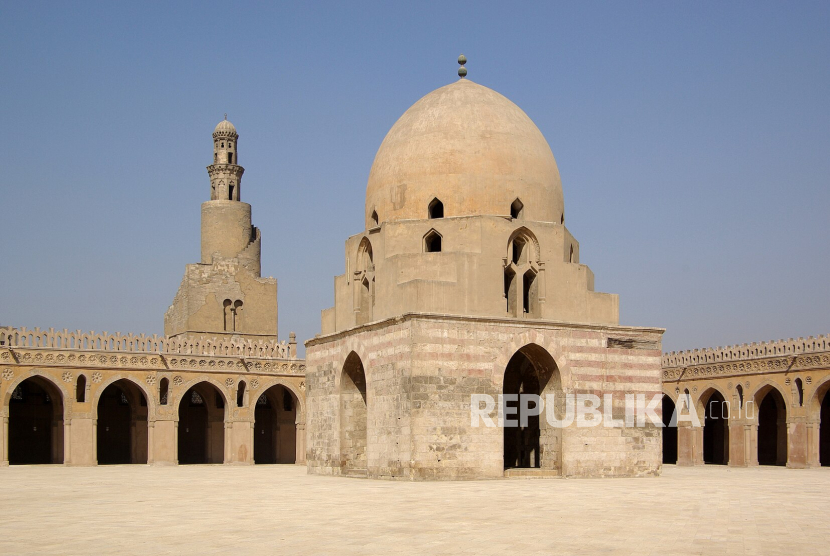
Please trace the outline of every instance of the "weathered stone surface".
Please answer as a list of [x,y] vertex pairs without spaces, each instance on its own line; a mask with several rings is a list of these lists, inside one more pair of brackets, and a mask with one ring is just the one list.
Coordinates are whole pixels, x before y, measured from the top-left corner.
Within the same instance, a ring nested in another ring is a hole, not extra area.
[[187,265],[184,277],[172,304],[165,315],[165,335],[172,337],[208,334],[252,339],[278,337],[277,308],[277,281],[273,278],[261,278],[261,233],[251,222],[251,206],[240,201],[241,179],[244,169],[238,165],[238,135],[234,126],[224,119],[213,133],[214,151],[214,164],[208,167],[211,184],[210,200],[202,203],[201,238],[201,263]]
[[[830,388],[830,335],[783,340],[667,353],[662,358],[663,391],[671,406],[691,406],[698,417],[700,426],[686,424],[678,430],[677,441],[670,437],[667,442],[676,443],[676,462],[681,465],[701,465],[705,463],[719,463],[737,467],[752,466],[763,463],[785,465],[796,468],[815,467],[830,463],[830,435],[825,421],[830,415],[827,393]],[[762,403],[775,411],[772,415],[762,411]],[[672,446],[669,457],[674,458],[675,452]]]
[[[408,315],[307,342],[308,464],[310,473],[340,474],[341,430],[354,426],[341,407],[341,384],[344,364],[352,353],[363,363],[366,379],[368,477],[415,479],[465,479],[502,477],[504,473],[503,428],[471,427],[470,395],[483,393],[496,397],[502,393],[505,370],[514,353],[532,344],[550,353],[556,364],[563,393],[611,394],[623,401],[625,394],[643,394],[649,399],[660,393],[660,349],[605,348],[608,336],[623,337],[659,347],[661,329],[576,325],[536,321],[466,318],[441,315]],[[661,439],[657,428],[569,428],[561,430],[561,446],[552,469],[564,476],[637,476],[658,474],[661,463]]]

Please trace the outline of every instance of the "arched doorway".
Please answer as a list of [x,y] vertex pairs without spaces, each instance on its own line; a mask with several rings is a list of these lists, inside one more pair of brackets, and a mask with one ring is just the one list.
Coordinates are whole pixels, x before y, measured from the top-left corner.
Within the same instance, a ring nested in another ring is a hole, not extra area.
[[216,464],[224,462],[225,413],[226,401],[222,393],[210,383],[202,382],[188,389],[179,402],[178,445],[178,460],[180,464]]
[[670,426],[672,418],[675,412],[676,405],[669,396],[664,394],[662,400],[662,421],[664,426],[662,433],[663,464],[677,464],[678,443],[677,426]]
[[786,405],[783,397],[777,389],[769,387],[767,391],[755,397],[761,400],[758,406],[758,425],[757,430],[758,464],[763,465],[787,465],[787,440]]
[[820,466],[830,466],[830,395],[827,390],[824,394],[820,408],[820,423],[819,446]]
[[108,385],[99,397],[97,409],[97,459],[99,464],[147,464],[148,433],[147,420],[147,400],[139,387],[130,381],[122,379]]
[[[562,393],[558,369],[555,362],[548,352],[536,344],[529,344],[515,353],[506,366],[503,385],[505,424],[503,428],[503,440],[504,468],[530,468],[561,469],[561,429],[548,426],[544,415],[528,415],[526,423],[522,422],[520,414],[522,395],[538,396],[544,401],[548,394],[553,394],[555,402],[554,414],[559,419],[563,417],[564,399]],[[515,413],[508,414],[505,408],[516,408]],[[516,422],[519,426],[508,426],[508,419]],[[533,408],[533,402],[527,402],[526,407]]]
[[296,462],[296,422],[298,401],[288,388],[281,385],[275,385],[263,392],[257,399],[255,409],[254,442],[254,463],[259,464],[292,464]]
[[61,391],[52,383],[43,377],[33,376],[20,383],[12,392],[9,404],[8,445],[8,458],[10,464],[59,464],[64,462],[64,436],[63,417],[64,411]]
[[367,473],[367,420],[368,412],[365,371],[361,360],[355,352],[351,352],[344,363],[340,386],[340,447],[341,473],[360,475]]
[[703,463],[724,465],[728,464],[729,448],[728,407],[722,395],[717,391],[713,391],[708,397],[703,409],[704,420],[703,439]]

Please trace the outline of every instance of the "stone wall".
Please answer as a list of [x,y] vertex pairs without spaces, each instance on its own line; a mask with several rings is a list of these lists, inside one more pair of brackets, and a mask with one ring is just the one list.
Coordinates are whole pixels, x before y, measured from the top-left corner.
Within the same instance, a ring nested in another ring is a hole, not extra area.
[[[625,394],[643,394],[648,398],[660,393],[660,329],[600,326],[418,314],[406,315],[343,332],[307,341],[309,426],[307,462],[311,473],[340,474],[339,434],[341,423],[340,392],[343,366],[352,352],[360,358],[366,373],[368,422],[368,476],[379,478],[430,479],[465,479],[502,477],[504,473],[503,428],[471,427],[471,394],[488,394],[496,398],[502,391],[505,370],[513,354],[528,345],[537,345],[551,356],[557,365],[563,393],[613,394],[616,398],[614,417],[622,418]],[[659,474],[661,462],[660,437],[658,428],[568,428],[561,431],[561,455],[556,473],[566,476],[638,476]],[[608,338],[625,340],[610,348]]]

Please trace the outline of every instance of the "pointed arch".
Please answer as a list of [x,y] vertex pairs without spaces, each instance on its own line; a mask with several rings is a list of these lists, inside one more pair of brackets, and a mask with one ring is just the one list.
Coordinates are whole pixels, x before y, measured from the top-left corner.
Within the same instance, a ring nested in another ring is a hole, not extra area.
[[537,329],[529,329],[512,337],[507,344],[499,353],[493,364],[491,377],[495,388],[499,390],[503,390],[504,369],[516,352],[531,344],[537,345],[550,355],[556,364],[558,373],[563,391],[571,391],[574,386],[567,354],[563,351],[562,346],[553,341],[541,331]]
[[695,403],[695,408],[698,414],[702,415],[705,410],[705,407],[711,398],[713,394],[717,393],[723,400],[729,400],[730,398],[728,394],[716,383],[711,382],[704,385],[701,389],[701,393],[697,395]]
[[92,400],[92,417],[97,420],[98,416],[97,409],[103,391],[109,386],[119,381],[124,381],[129,383],[139,391],[146,401],[149,415],[155,415],[156,405],[155,399],[153,393],[147,389],[146,385],[128,375],[115,374],[111,376],[94,386],[94,395]]
[[159,405],[167,405],[169,397],[169,379],[165,377],[162,377],[159,382]]
[[367,465],[368,439],[368,404],[366,375],[362,360],[355,351],[351,351],[346,357],[340,374],[339,403],[340,438],[340,461],[341,473],[346,474],[366,475],[368,471]]
[[228,397],[224,388],[213,379],[203,378],[189,382],[187,386],[182,388],[183,394],[179,397],[177,405],[178,425],[178,462],[184,464],[225,463],[225,423],[230,410]]
[[25,381],[31,378],[36,378],[48,383],[48,387],[55,390],[55,395],[60,397],[60,401],[64,406],[68,406],[72,399],[70,393],[64,389],[61,383],[51,376],[38,369],[31,369],[28,373],[17,376],[11,381],[3,397],[3,408],[8,409],[10,401],[16,388]]
[[804,405],[804,391],[802,378],[798,377],[794,379],[794,384],[796,392],[798,405],[800,407]]
[[75,401],[79,403],[84,403],[86,399],[86,391],[87,385],[86,376],[83,374],[79,374],[76,380],[76,396]]
[[361,325],[373,321],[374,293],[374,274],[375,268],[374,264],[372,244],[368,238],[364,236],[358,246],[356,257],[356,271],[354,274],[355,286],[356,290],[354,293],[354,304],[356,324]]
[[756,411],[757,435],[757,462],[762,465],[786,465],[788,456],[787,419],[787,410],[786,397],[780,386],[771,381],[766,381],[757,388],[753,397]]
[[717,386],[711,383],[698,397],[696,408],[698,415],[702,415],[703,429],[702,462],[709,464],[727,464],[729,460],[729,416],[730,412],[729,397]]
[[306,406],[305,397],[297,385],[290,381],[282,378],[277,377],[264,382],[261,387],[261,391],[264,391],[274,386],[281,386],[292,394],[292,396],[297,404],[297,423],[301,424],[305,423]]
[[245,405],[246,384],[245,380],[240,380],[237,385],[236,404],[237,407],[244,407]]
[[830,376],[827,376],[820,382],[816,386],[808,404],[808,414],[810,419],[819,424],[819,433],[818,460],[819,466],[830,466]]
[[[507,260],[512,261],[517,258],[529,261],[538,261],[540,256],[540,249],[539,242],[535,235],[526,226],[521,226],[512,232],[507,243]],[[514,253],[514,242],[520,240],[521,253],[518,254]],[[531,250],[524,251],[528,246]]]
[[[511,357],[504,369],[502,384],[502,392],[505,396],[518,395],[518,400],[505,402],[505,407],[518,407],[523,395],[538,396],[543,399],[552,393],[555,404],[553,411],[558,419],[564,418],[565,406],[561,377],[558,366],[551,354],[540,345],[535,343],[528,343],[517,350]],[[525,425],[516,419],[504,420],[503,437],[504,470],[514,468],[538,468],[562,471],[562,428],[550,427],[544,414],[537,416],[529,416]]]
[[426,233],[423,240],[424,252],[431,253],[442,252],[442,235],[438,231],[433,228]]
[[294,390],[282,383],[275,383],[264,387],[252,402],[254,411],[254,464],[292,464],[298,461],[298,425],[301,421],[301,400]]
[[530,317],[536,318],[540,317],[539,295],[538,291],[539,285],[537,278],[537,271],[532,268],[528,268],[524,273],[522,278],[523,290],[522,305],[523,313]]
[[444,206],[442,202],[436,197],[431,200],[428,206],[428,219],[437,219],[444,218]]
[[4,407],[8,412],[8,429],[6,452],[10,464],[49,464],[64,463],[64,423],[67,413],[67,401],[72,398],[49,376],[34,370],[11,383],[4,397]]
[[662,420],[663,424],[662,433],[662,464],[676,464],[678,457],[678,435],[676,426],[670,426],[676,409],[676,405],[672,396],[663,391],[662,402]]
[[93,413],[96,420],[95,436],[97,460],[99,464],[143,464],[148,462],[148,426],[150,409],[153,403],[151,395],[135,381],[129,378],[116,378],[108,380],[97,389]]
[[371,242],[368,237],[364,236],[359,243],[357,253],[357,264],[356,266],[357,270],[365,272],[374,271],[373,250]]
[[508,242],[503,271],[504,281],[504,295],[506,302],[507,316],[519,318],[540,318],[542,314],[541,302],[543,301],[541,279],[541,266],[539,262],[539,244],[534,234],[524,226],[513,231]]
[[779,384],[771,380],[765,380],[756,387],[751,398],[756,405],[756,408],[767,394],[774,390],[777,395],[781,397],[782,400],[786,400],[786,396],[785,392]]

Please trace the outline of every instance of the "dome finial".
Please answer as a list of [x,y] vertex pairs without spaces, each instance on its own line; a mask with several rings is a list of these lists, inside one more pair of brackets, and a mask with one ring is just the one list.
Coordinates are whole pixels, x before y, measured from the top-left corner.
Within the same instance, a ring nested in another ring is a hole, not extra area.
[[224,120],[227,121],[227,113],[224,113]]
[[463,66],[465,65],[467,61],[466,57],[462,54],[458,57],[458,62],[461,67],[458,69],[458,73],[459,77],[463,79],[467,74],[467,69]]

